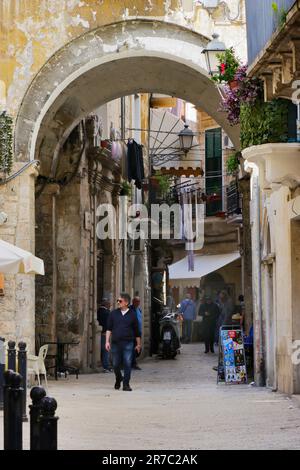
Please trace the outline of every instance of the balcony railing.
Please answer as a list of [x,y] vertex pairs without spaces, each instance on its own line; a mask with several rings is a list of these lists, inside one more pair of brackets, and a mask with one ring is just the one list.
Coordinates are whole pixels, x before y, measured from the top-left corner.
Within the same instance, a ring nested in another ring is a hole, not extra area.
[[281,12],[288,12],[292,6],[296,3],[296,0],[277,0],[275,2],[278,6],[278,13],[274,12],[272,5],[275,0],[246,0],[247,37],[248,47],[248,64],[251,65],[270,39],[272,35],[280,25]]
[[236,183],[232,183],[226,188],[227,206],[227,218],[232,218],[232,217],[236,218],[237,217],[237,215],[240,220],[242,216],[242,200]]

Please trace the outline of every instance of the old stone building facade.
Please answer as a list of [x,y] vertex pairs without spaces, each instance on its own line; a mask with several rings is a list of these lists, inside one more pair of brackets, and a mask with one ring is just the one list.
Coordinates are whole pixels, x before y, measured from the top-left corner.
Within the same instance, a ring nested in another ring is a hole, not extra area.
[[[251,201],[250,205],[251,219],[253,271],[253,299],[255,342],[256,380],[262,384],[266,382],[269,387],[290,394],[300,394],[300,373],[297,358],[297,347],[300,334],[299,289],[299,183],[300,179],[299,152],[299,117],[297,118],[298,134],[291,137],[289,142],[277,142],[254,145],[242,151],[251,179]],[[284,14],[281,19],[272,10],[272,2],[264,0],[263,5],[253,7],[253,1],[246,2],[247,12],[249,60],[249,76],[258,76],[264,80],[264,97],[266,102],[278,98],[290,99],[290,107],[297,103],[294,98],[299,95],[299,11],[299,3],[292,0],[283,0],[280,5]],[[289,127],[296,128],[296,109],[289,120]],[[282,118],[280,124],[282,130],[286,124]],[[264,33],[260,28],[264,24]]]
[[[107,2],[70,0],[60,1],[30,1],[4,0],[0,6],[1,27],[0,31],[1,57],[0,61],[1,105],[14,119],[14,156],[13,179],[0,186],[1,205],[9,217],[7,224],[0,228],[0,237],[38,254],[46,261],[46,278],[36,279],[20,275],[5,278],[7,295],[2,299],[0,323],[2,336],[24,339],[33,351],[35,340],[35,331],[55,337],[59,334],[66,338],[80,342],[71,355],[85,370],[96,365],[97,326],[94,320],[98,293],[110,292],[115,297],[121,287],[141,295],[145,311],[144,328],[149,329],[149,288],[144,279],[149,279],[147,249],[135,259],[126,255],[125,250],[120,258],[118,242],[99,244],[95,236],[96,208],[100,202],[110,202],[118,209],[118,194],[122,180],[120,168],[102,151],[96,150],[88,129],[89,117],[107,103],[125,96],[154,92],[177,96],[204,110],[218,122],[238,149],[239,143],[239,129],[231,128],[219,108],[219,95],[208,76],[202,51],[216,28],[226,44],[241,48],[241,56],[245,56],[244,41],[245,33],[244,2],[233,0],[222,2],[213,10],[206,8],[204,2],[124,1]],[[140,127],[148,125],[145,116],[147,107],[142,105]],[[102,266],[104,273],[100,290],[98,275]],[[122,286],[122,269],[126,276]],[[14,175],[21,168],[21,175]],[[145,287],[140,291],[141,282]]]

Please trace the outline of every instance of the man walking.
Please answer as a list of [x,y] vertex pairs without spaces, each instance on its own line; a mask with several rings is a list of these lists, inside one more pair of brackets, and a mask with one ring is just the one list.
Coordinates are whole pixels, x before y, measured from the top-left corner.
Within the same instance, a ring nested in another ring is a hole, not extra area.
[[107,323],[110,311],[110,301],[106,298],[102,298],[101,304],[97,311],[97,319],[99,324],[102,328],[101,335],[101,361],[104,373],[113,372],[109,365],[109,352],[107,351],[105,346],[106,340]]
[[182,313],[183,317],[183,341],[187,343],[191,342],[192,330],[192,324],[194,319],[195,321],[196,317],[196,310],[194,301],[191,298],[191,294],[187,293],[186,294],[185,298],[180,304],[180,312]]
[[[130,383],[132,360],[134,345],[134,341],[136,341],[136,349],[138,353],[141,351],[141,337],[139,331],[138,321],[135,311],[129,307],[130,303],[130,296],[126,293],[122,293],[117,301],[119,306],[119,307],[111,312],[108,319],[106,338],[106,350],[112,352],[113,364],[116,380],[114,388],[117,390],[120,389],[121,382],[123,381],[123,391],[131,391]],[[124,377],[121,375],[121,366],[122,362],[124,367]]]

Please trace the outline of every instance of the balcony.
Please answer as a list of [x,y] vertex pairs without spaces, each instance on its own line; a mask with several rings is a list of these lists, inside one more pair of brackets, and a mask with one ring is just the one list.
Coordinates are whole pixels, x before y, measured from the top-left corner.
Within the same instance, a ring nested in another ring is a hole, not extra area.
[[271,0],[262,0],[257,8],[253,7],[253,2],[250,0],[246,0],[248,16],[247,21],[248,48],[249,58],[248,76],[260,77],[264,83],[264,95],[265,101],[270,101],[275,98],[285,98],[291,100],[295,91],[295,80],[299,80],[300,74],[300,0],[277,0],[278,8],[278,13],[273,12]]
[[248,45],[248,62],[250,66],[262,52],[275,31],[280,27],[281,17],[281,11],[288,12],[297,1],[295,0],[277,0],[276,2],[278,6],[278,13],[274,12],[272,6],[273,0],[261,0],[257,1],[251,0],[246,0],[247,37]]
[[242,199],[238,189],[237,183],[233,182],[226,188],[227,210],[227,223],[234,224],[241,224],[243,220],[242,217]]

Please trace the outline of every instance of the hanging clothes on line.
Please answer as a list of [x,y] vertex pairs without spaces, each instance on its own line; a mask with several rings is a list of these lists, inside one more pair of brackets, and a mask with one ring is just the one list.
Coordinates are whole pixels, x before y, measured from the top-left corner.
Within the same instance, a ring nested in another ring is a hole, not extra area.
[[144,173],[143,154],[143,149],[142,145],[138,144],[134,139],[129,139],[127,146],[128,150],[127,154],[128,170],[128,181],[135,180],[135,184],[138,189],[142,189],[142,181],[145,177]]
[[180,201],[182,212],[181,210],[182,218],[181,226],[182,228],[182,239],[185,240],[185,247],[187,251],[188,259],[188,271],[194,271],[194,250],[193,227],[193,194],[185,188],[179,190]]

